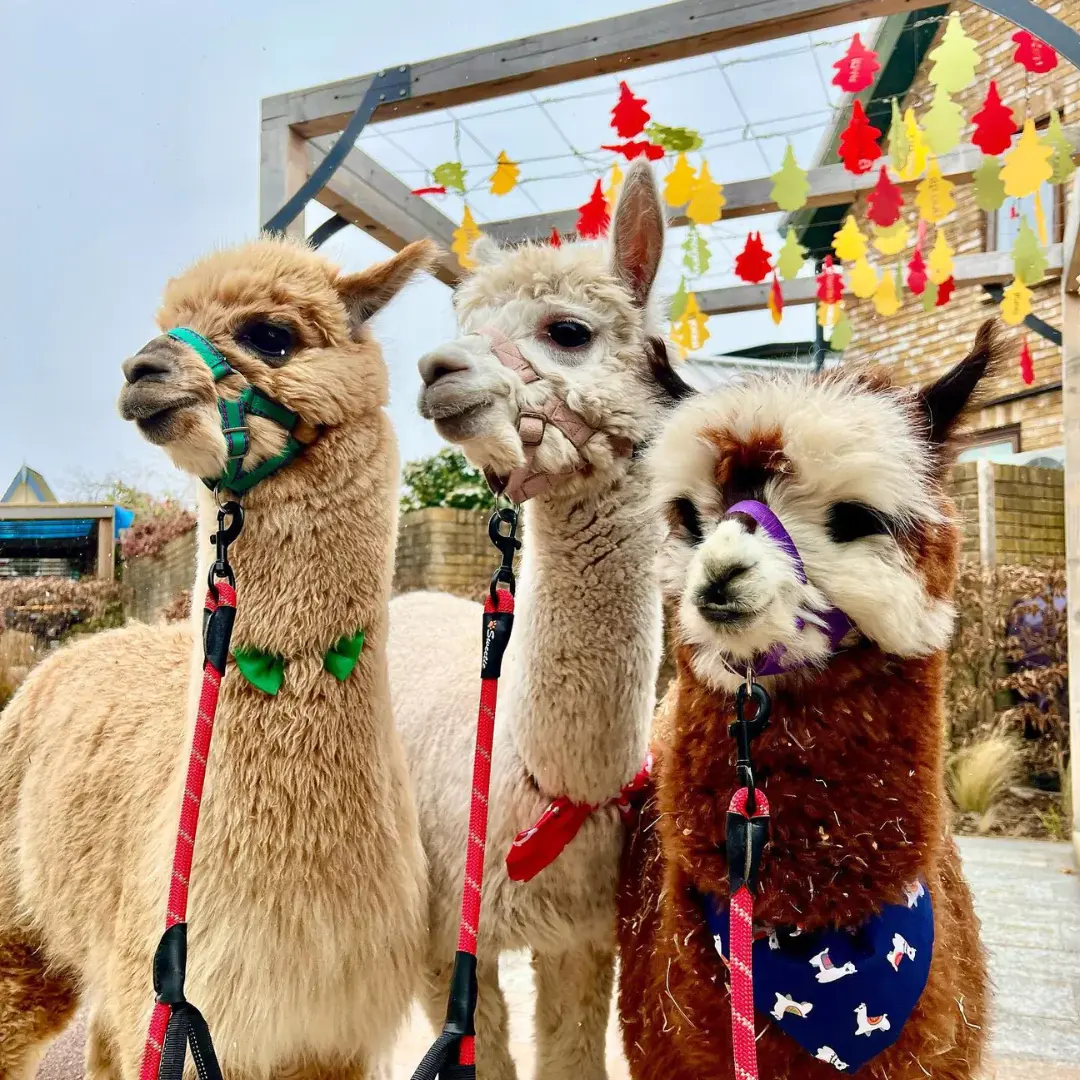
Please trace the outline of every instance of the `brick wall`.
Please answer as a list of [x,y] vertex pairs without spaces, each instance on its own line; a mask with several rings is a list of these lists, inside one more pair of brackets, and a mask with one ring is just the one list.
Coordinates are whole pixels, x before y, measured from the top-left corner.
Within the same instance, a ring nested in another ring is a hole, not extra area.
[[[931,313],[923,312],[922,301],[905,290],[901,309],[887,320],[876,313],[871,302],[849,296],[845,305],[854,329],[853,343],[845,355],[845,362],[870,359],[889,365],[897,381],[906,384],[931,380],[964,355],[982,321],[996,314],[997,308],[977,286],[957,290],[949,304]],[[1041,76],[1027,75],[1021,66],[1012,62],[1014,25],[968,2],[955,5],[967,34],[976,40],[982,57],[974,84],[954,96],[966,119],[981,107],[990,79],[994,79],[1004,101],[1021,121],[1026,114],[1038,120],[1053,106],[1059,108],[1064,125],[1080,123],[1080,72],[1063,60],[1053,72]],[[968,426],[975,432],[1019,424],[1021,451],[1056,446],[1063,442],[1061,392],[1051,391],[973,412]],[[1012,331],[1003,325],[1011,342],[1009,364],[987,388],[987,401],[1026,390],[1018,368],[1019,336],[1025,332],[1034,358],[1035,388],[1060,382],[1061,350],[1032,331]],[[954,190],[957,208],[943,223],[950,243],[958,255],[985,251],[987,244],[987,218],[975,205],[971,185],[958,185]],[[1056,327],[1062,327],[1058,278],[1033,287],[1034,314]],[[929,108],[933,88],[926,82],[929,65],[925,60],[902,107],[912,106],[919,117]],[[1059,2],[1044,5],[1046,10],[1071,26],[1080,28],[1080,4]],[[902,255],[886,257],[871,249],[871,260],[877,269],[892,272],[899,260],[904,267],[914,250],[910,246]],[[905,217],[914,239],[918,216],[912,205],[914,192],[911,186],[905,187]],[[855,211],[863,231],[869,234],[864,197],[856,203]],[[929,226],[925,255],[934,241],[934,226]],[[969,125],[962,138],[969,139]]]
[[193,529],[187,533],[168,542],[158,555],[137,557],[123,564],[122,579],[126,588],[125,617],[148,623],[158,622],[164,611],[180,592],[192,589],[197,559],[197,530]]
[[497,554],[486,533],[489,511],[472,511],[438,507],[430,507],[404,513],[400,520],[393,588],[395,592],[435,589],[474,599],[480,599],[489,581],[497,560]]

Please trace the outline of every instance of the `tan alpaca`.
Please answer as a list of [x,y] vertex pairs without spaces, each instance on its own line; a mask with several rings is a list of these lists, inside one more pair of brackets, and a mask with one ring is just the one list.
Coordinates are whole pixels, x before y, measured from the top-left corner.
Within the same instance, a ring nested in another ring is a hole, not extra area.
[[[254,688],[230,662],[220,701],[191,882],[187,995],[207,1016],[226,1077],[370,1077],[374,1061],[389,1048],[416,988],[426,915],[424,862],[403,754],[391,723],[385,652],[396,521],[397,449],[386,413],[387,379],[381,353],[364,322],[433,258],[432,246],[419,243],[360,274],[344,275],[301,244],[265,240],[206,258],[168,286],[157,323],[164,329],[187,325],[215,343],[238,373],[217,384],[191,347],[162,335],[127,362],[120,410],[180,466],[197,476],[219,476],[227,456],[215,398],[236,395],[246,380],[300,414],[301,456],[245,494],[246,526],[231,551],[239,599],[232,648],[259,648],[285,657],[284,683],[275,697]],[[213,498],[200,499],[200,554],[192,626],[128,626],[63,649],[33,672],[0,719],[0,1079],[30,1077],[45,1042],[63,1026],[80,996],[90,1009],[87,1061],[90,1080],[136,1077],[152,1001],[150,959],[161,931],[183,780],[202,665],[198,626],[212,549],[206,541],[215,519]],[[366,637],[358,664],[342,682],[323,669],[324,654],[340,637],[363,627]],[[283,428],[253,417],[247,467],[275,453],[283,443]]]
[[[532,826],[557,794],[590,804],[607,802],[639,770],[645,753],[661,642],[661,611],[654,563],[662,529],[646,511],[647,485],[636,457],[622,448],[647,442],[680,387],[646,304],[662,252],[663,216],[651,170],[640,165],[629,171],[612,228],[611,252],[598,245],[533,246],[501,251],[482,240],[473,251],[480,264],[454,297],[463,336],[421,359],[421,411],[476,463],[502,479],[525,460],[517,424],[523,409],[542,406],[554,387],[598,432],[579,455],[557,429],[548,427],[533,463],[552,476],[551,490],[527,503],[516,621],[504,673],[494,748],[478,974],[477,1058],[480,1080],[509,1080],[515,1075],[496,963],[502,950],[531,948],[537,985],[536,1027],[537,1075],[545,1080],[603,1080],[613,966],[615,888],[625,829],[614,806],[597,810],[557,860],[525,884],[510,881],[504,861],[516,833]],[[480,610],[477,604],[432,592],[404,596],[391,603],[390,673],[395,717],[409,758],[431,876],[430,1016],[440,1027],[457,930],[476,708]],[[475,332],[490,325],[515,342],[544,379],[527,385],[493,356],[490,339]]]

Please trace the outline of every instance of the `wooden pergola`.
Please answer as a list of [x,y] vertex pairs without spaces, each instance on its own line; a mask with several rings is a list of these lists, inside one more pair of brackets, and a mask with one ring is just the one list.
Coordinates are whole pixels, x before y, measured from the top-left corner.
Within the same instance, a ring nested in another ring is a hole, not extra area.
[[[679,0],[646,10],[378,72],[264,99],[262,106],[259,219],[273,230],[303,236],[303,205],[312,197],[334,212],[328,231],[349,222],[395,250],[427,236],[449,251],[455,223],[353,144],[365,125],[641,67],[864,20],[928,9],[942,0]],[[1063,243],[1049,248],[1047,273],[1060,274],[1062,295],[1064,441],[1066,453],[1066,520],[1069,597],[1070,721],[1073,760],[1080,763],[1080,284],[1080,175],[1069,202]],[[1080,69],[1080,35],[1028,0],[976,0],[983,7],[1037,35]],[[856,177],[837,164],[809,170],[810,207],[845,206],[874,183],[874,174]],[[572,236],[579,211],[569,209],[480,224],[481,230],[505,243],[548,237],[553,226]],[[772,179],[766,176],[724,185],[726,220],[779,210],[770,198]],[[954,276],[957,286],[996,285],[1012,278],[1010,255],[990,252],[957,257]],[[764,308],[768,287],[751,285],[705,290],[698,295],[703,312],[714,315]],[[970,145],[940,158],[942,173],[958,183],[969,179],[982,155]],[[812,278],[783,283],[785,304],[813,303],[816,295]],[[456,285],[461,273],[455,257],[447,254],[435,273],[447,285]],[[1080,806],[1080,769],[1072,769],[1073,806]],[[1065,129],[1074,147],[1080,151],[1080,127]],[[670,223],[686,224],[685,215],[676,211]],[[1080,828],[1074,829],[1074,844],[1080,853]]]

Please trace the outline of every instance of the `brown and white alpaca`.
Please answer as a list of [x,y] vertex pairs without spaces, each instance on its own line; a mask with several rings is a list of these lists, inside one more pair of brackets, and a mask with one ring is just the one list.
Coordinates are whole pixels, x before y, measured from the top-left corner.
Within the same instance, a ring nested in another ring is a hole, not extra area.
[[[920,958],[927,982],[906,1024],[867,1007],[868,996],[837,1016],[839,1034],[861,1054],[879,1039],[885,1047],[868,1065],[869,1075],[894,1080],[967,1080],[978,1072],[987,1021],[987,977],[970,896],[951,837],[943,781],[943,669],[954,616],[952,600],[960,537],[944,484],[952,457],[949,437],[996,351],[989,323],[969,356],[934,385],[917,392],[893,387],[884,375],[843,370],[788,379],[756,380],[688,402],[676,412],[655,446],[651,472],[668,527],[660,574],[677,611],[677,678],[670,692],[650,797],[628,849],[619,901],[620,1017],[633,1080],[734,1078],[728,974],[707,925],[707,909],[726,915],[729,893],[724,820],[734,788],[733,694],[750,666],[780,645],[791,669],[762,681],[773,699],[770,725],[753,743],[754,773],[772,809],[771,844],[764,853],[753,919],[771,934],[755,946],[761,994],[771,955],[800,957],[811,990],[777,985],[772,1019],[759,1001],[757,1053],[762,1077],[823,1078],[852,1063],[831,1039],[807,1050],[796,1042],[793,1025],[829,1022],[831,1003],[877,971],[883,993]],[[923,881],[933,904],[921,915],[934,943],[925,953],[886,935],[871,960],[846,963],[821,952],[811,935],[836,927],[863,933],[868,918],[926,906]],[[832,607],[846,613],[855,628],[833,653],[815,620]],[[744,499],[767,505],[795,545],[794,558],[763,513],[727,512]],[[797,1009],[780,1008],[787,994],[797,995]]]
[[[225,1075],[254,1079],[274,1076],[371,1077],[375,1060],[387,1051],[417,989],[426,921],[426,875],[405,760],[391,718],[386,668],[387,611],[397,519],[397,450],[386,412],[387,372],[366,320],[433,259],[433,247],[422,242],[361,273],[343,274],[301,244],[267,239],[207,257],[168,285],[157,321],[162,329],[189,326],[219,349],[236,372],[217,383],[192,347],[162,334],[125,363],[121,412],[180,467],[198,477],[221,475],[227,455],[217,396],[235,397],[248,383],[299,414],[300,455],[245,494],[245,528],[231,550],[239,600],[232,645],[283,657],[284,681],[274,697],[246,681],[233,662],[223,683],[191,881],[187,993],[210,1023]],[[63,649],[32,672],[0,720],[0,1078],[32,1077],[36,1058],[82,999],[89,1008],[87,1070],[90,1080],[137,1076],[152,1001],[151,958],[164,924],[166,895],[202,667],[199,619],[212,549],[215,501],[206,491],[200,499],[200,556],[192,624],[174,627],[131,625]],[[247,469],[281,450],[285,429],[251,416]],[[356,667],[341,681],[324,668],[324,653],[362,627],[365,637]]]
[[[647,482],[630,447],[648,441],[682,387],[655,332],[647,303],[662,251],[663,216],[651,170],[641,165],[629,170],[614,217],[610,254],[600,245],[529,246],[503,251],[483,239],[472,251],[480,266],[457,289],[455,304],[463,335],[421,359],[421,411],[476,464],[503,480],[526,460],[518,428],[522,414],[538,414],[556,393],[597,432],[578,452],[557,427],[546,426],[531,468],[549,478],[550,490],[527,503],[514,635],[507,655],[495,738],[479,953],[478,1074],[484,1080],[510,1080],[516,1073],[509,1053],[506,1004],[498,983],[497,959],[504,950],[531,948],[536,982],[536,1070],[546,1080],[596,1080],[605,1076],[605,1030],[609,1018],[614,952],[614,895],[625,830],[616,808],[605,805],[642,766],[661,644],[661,609],[654,562],[662,530],[647,510]],[[476,709],[480,606],[432,592],[397,597],[391,604],[390,670],[394,712],[410,764],[430,869],[429,1016],[440,1028],[457,933]],[[527,882],[510,881],[504,860],[516,834],[534,825],[555,796],[600,806],[554,863]],[[497,360],[486,327],[514,342],[542,378],[528,384]]]

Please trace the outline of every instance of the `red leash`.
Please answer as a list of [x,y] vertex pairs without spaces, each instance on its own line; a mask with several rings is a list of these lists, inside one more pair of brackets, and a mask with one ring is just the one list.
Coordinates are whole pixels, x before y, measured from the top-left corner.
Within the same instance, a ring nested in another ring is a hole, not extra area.
[[[475,1080],[475,1011],[477,999],[476,960],[488,818],[488,802],[498,682],[502,659],[512,631],[515,581],[513,571],[513,556],[520,543],[516,538],[517,514],[510,508],[495,511],[489,522],[489,537],[502,554],[502,563],[493,576],[484,606],[480,694],[459,938],[454,963],[444,1029],[413,1074],[413,1080]],[[501,531],[500,523],[508,525],[508,533]]]
[[181,1080],[187,1048],[190,1043],[199,1080],[220,1080],[221,1072],[204,1018],[184,997],[183,988],[186,965],[186,923],[190,876],[207,765],[221,685],[225,670],[236,607],[235,580],[227,559],[227,548],[241,531],[244,516],[238,503],[228,501],[219,511],[217,532],[213,539],[217,546],[217,560],[211,570],[204,610],[204,656],[203,682],[186,776],[166,913],[166,929],[155,954],[153,969],[156,996],[140,1070],[140,1080]]

